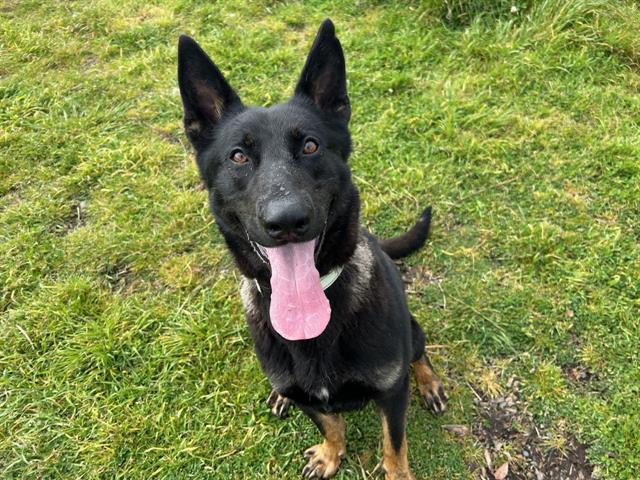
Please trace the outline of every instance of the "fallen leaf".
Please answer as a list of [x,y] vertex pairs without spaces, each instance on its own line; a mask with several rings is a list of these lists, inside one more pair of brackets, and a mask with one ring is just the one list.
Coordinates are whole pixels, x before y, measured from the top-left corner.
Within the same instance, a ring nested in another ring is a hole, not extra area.
[[484,455],[486,463],[489,469],[492,469],[492,461],[490,453],[488,449],[485,449],[484,451]]
[[442,425],[442,428],[455,435],[462,436],[466,436],[469,432],[469,428],[464,425],[448,424],[446,425]]
[[503,480],[507,477],[509,470],[509,466],[508,462],[506,462],[500,466],[494,473],[494,476],[495,480]]

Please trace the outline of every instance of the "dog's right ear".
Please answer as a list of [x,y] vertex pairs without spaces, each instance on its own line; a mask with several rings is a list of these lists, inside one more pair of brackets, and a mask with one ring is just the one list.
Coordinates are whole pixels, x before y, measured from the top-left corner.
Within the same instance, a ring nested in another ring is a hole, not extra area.
[[347,91],[345,60],[341,45],[335,34],[335,28],[330,19],[325,19],[321,25],[314,41],[295,90],[295,94],[305,96],[311,99],[319,109],[326,113],[334,115],[345,123],[348,123],[351,115],[351,109]]
[[179,39],[178,52],[178,80],[184,111],[184,125],[186,134],[192,144],[197,151],[204,149],[209,143],[213,137],[213,129],[223,116],[232,111],[237,111],[243,107],[241,100],[227,82],[218,68],[197,43],[191,38],[182,34]]

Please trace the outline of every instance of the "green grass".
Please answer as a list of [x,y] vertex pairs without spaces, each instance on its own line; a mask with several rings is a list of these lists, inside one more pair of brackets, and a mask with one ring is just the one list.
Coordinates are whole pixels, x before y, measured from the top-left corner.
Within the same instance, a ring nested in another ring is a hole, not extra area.
[[[521,378],[526,406],[554,435],[577,434],[602,479],[636,479],[640,468],[640,38],[640,11],[634,2],[594,0],[373,2],[218,2],[156,1],[36,2],[7,0],[0,10],[0,475],[4,479],[88,478],[297,478],[302,466],[301,451],[319,438],[313,426],[299,411],[283,422],[271,416],[264,404],[269,389],[255,358],[238,299],[238,276],[207,211],[193,159],[181,129],[181,107],[176,84],[176,43],[179,32],[191,33],[207,49],[248,104],[271,104],[285,99],[293,87],[318,24],[327,15],[333,19],[346,52],[352,109],[353,172],[363,198],[363,222],[379,235],[391,235],[407,228],[425,203],[434,205],[434,229],[429,246],[409,260],[438,281],[416,280],[409,302],[432,343],[443,346],[432,357],[445,374],[452,398],[449,412],[442,420],[431,417],[414,398],[409,419],[410,460],[418,478],[472,478],[468,465],[482,460],[482,449],[472,436],[454,437],[439,427],[444,423],[478,423],[471,388],[498,389],[512,376]],[[373,472],[381,454],[379,422],[372,408],[347,416],[349,455],[337,478],[362,478]],[[596,374],[595,384],[577,385],[563,372],[576,363]]]

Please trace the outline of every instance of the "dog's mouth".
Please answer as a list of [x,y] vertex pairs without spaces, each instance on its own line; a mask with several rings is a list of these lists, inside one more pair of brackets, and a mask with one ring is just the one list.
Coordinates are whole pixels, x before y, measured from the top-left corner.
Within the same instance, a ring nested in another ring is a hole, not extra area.
[[[292,243],[288,243],[275,247],[266,247],[255,241],[251,237],[246,227],[244,230],[248,241],[254,251],[260,260],[270,268],[271,264],[268,254],[268,248],[281,248]],[[326,235],[328,219],[328,215],[326,216],[322,231],[313,241],[315,242],[314,247],[314,258],[317,263],[324,241]]]
[[[252,240],[247,232],[247,238],[252,248],[260,260],[269,267],[272,265],[269,259],[268,252],[268,248],[278,248],[283,247],[287,245],[292,245],[289,243],[274,247],[266,247]],[[320,236],[319,236],[312,240],[314,242],[314,257],[315,261],[317,261],[321,250],[325,235],[326,225]]]
[[316,267],[316,259],[322,247],[326,228],[326,224],[321,235],[314,239],[302,242],[292,242],[273,247],[266,247],[250,240],[252,247],[261,260],[269,265],[271,272],[270,322],[277,333],[287,340],[305,340],[314,338],[323,333],[329,322],[331,314],[330,305],[322,287],[319,273]]

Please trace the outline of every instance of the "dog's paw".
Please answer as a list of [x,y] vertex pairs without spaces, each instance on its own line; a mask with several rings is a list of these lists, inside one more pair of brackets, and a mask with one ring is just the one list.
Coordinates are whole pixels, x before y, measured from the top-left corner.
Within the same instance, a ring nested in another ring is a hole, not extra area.
[[284,418],[288,415],[288,411],[291,404],[291,402],[288,398],[281,395],[274,389],[271,392],[267,400],[267,404],[271,407],[271,412],[276,416],[280,418]]
[[325,479],[334,476],[337,471],[342,459],[344,456],[344,452],[332,447],[325,442],[311,447],[304,452],[304,456],[309,459],[307,464],[304,468],[302,472],[303,477],[311,479]]
[[419,385],[420,393],[426,407],[430,409],[435,415],[441,415],[446,411],[448,398],[442,383],[436,376],[432,381],[427,384]]
[[410,471],[404,471],[406,472],[401,472],[385,473],[385,480],[415,480],[415,478]]

